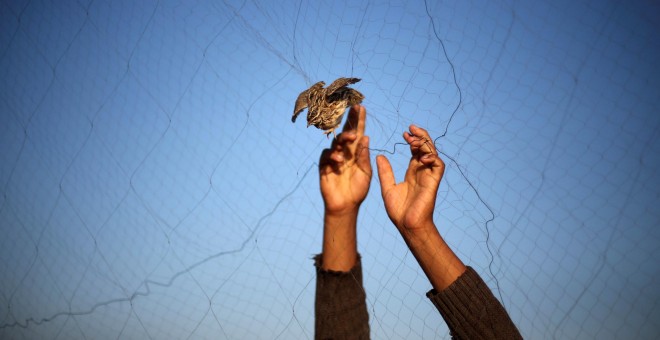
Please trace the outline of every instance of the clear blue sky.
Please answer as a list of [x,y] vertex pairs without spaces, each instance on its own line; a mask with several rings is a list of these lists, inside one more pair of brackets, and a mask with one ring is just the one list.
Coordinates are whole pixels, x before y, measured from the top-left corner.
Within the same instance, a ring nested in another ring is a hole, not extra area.
[[[400,135],[412,122],[429,129],[447,165],[435,212],[436,223],[452,248],[482,275],[526,338],[656,339],[660,334],[660,212],[660,124],[659,7],[646,2],[558,1],[551,5],[538,1],[472,2],[288,1],[117,1],[1,2],[0,8],[0,338],[25,339],[62,338],[281,338],[313,338],[315,272],[310,258],[321,250],[322,205],[315,162],[330,142],[319,130],[290,120],[295,97],[312,83],[350,75],[363,80],[355,85],[365,96],[372,155],[387,154],[400,180],[410,156]],[[369,196],[361,208],[358,235],[373,338],[449,338],[447,327],[424,294],[431,286],[384,213],[376,175]]]

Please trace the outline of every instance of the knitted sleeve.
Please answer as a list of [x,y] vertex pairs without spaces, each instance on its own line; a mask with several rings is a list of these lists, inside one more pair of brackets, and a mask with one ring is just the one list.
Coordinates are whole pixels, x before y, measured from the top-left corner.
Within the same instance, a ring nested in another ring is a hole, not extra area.
[[481,278],[470,266],[466,271],[453,283],[447,288],[440,292],[434,290],[428,291],[427,296],[436,307],[448,325],[453,339],[523,339],[504,308],[495,297],[490,289]]
[[321,254],[314,257],[317,274],[315,309],[315,339],[369,339],[369,331],[368,314],[366,304],[366,295],[362,283],[362,276],[361,261],[358,257],[356,265],[348,272],[325,271],[321,269]]

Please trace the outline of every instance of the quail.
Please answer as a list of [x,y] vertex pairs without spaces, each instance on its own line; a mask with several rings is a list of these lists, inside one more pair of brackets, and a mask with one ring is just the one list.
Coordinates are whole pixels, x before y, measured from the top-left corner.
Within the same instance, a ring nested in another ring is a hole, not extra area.
[[362,79],[356,78],[342,78],[336,80],[326,88],[324,82],[320,81],[301,93],[296,100],[292,118],[293,123],[299,114],[306,108],[308,109],[307,118],[307,128],[311,125],[323,130],[328,137],[340,125],[346,108],[361,103],[364,97],[360,92],[347,86],[358,82]]

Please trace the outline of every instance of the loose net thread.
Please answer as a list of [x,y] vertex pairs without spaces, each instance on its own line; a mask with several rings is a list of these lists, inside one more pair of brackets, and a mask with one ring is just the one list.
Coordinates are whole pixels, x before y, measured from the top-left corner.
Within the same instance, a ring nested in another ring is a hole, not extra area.
[[[386,154],[400,180],[410,156],[400,136],[411,122],[428,129],[447,167],[433,217],[450,247],[485,279],[526,338],[655,338],[659,335],[658,242],[658,125],[657,9],[635,4],[586,2],[545,5],[510,2],[290,2],[271,4],[248,1],[200,2],[46,2],[1,3],[0,64],[2,69],[0,179],[0,338],[313,338],[315,272],[310,258],[321,250],[323,206],[318,190],[317,157],[330,143],[320,131],[289,122],[296,95],[315,81],[355,75],[363,80],[354,86],[365,94],[372,156]],[[370,192],[359,213],[358,237],[373,338],[449,338],[447,326],[424,295],[431,286],[385,214],[375,176]]]

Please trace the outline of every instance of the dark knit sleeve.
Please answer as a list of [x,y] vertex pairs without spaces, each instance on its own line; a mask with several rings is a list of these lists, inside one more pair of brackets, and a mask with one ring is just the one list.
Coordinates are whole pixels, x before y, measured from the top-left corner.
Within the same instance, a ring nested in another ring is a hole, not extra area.
[[362,277],[361,262],[359,257],[355,266],[348,272],[325,271],[321,269],[321,254],[314,257],[317,274],[315,312],[315,339],[369,339],[369,333],[368,314],[366,304],[366,295],[362,283]]
[[440,293],[434,290],[428,291],[427,296],[437,308],[448,325],[453,339],[522,339],[518,330],[501,304],[495,297],[490,289],[481,278],[470,266],[454,283]]

